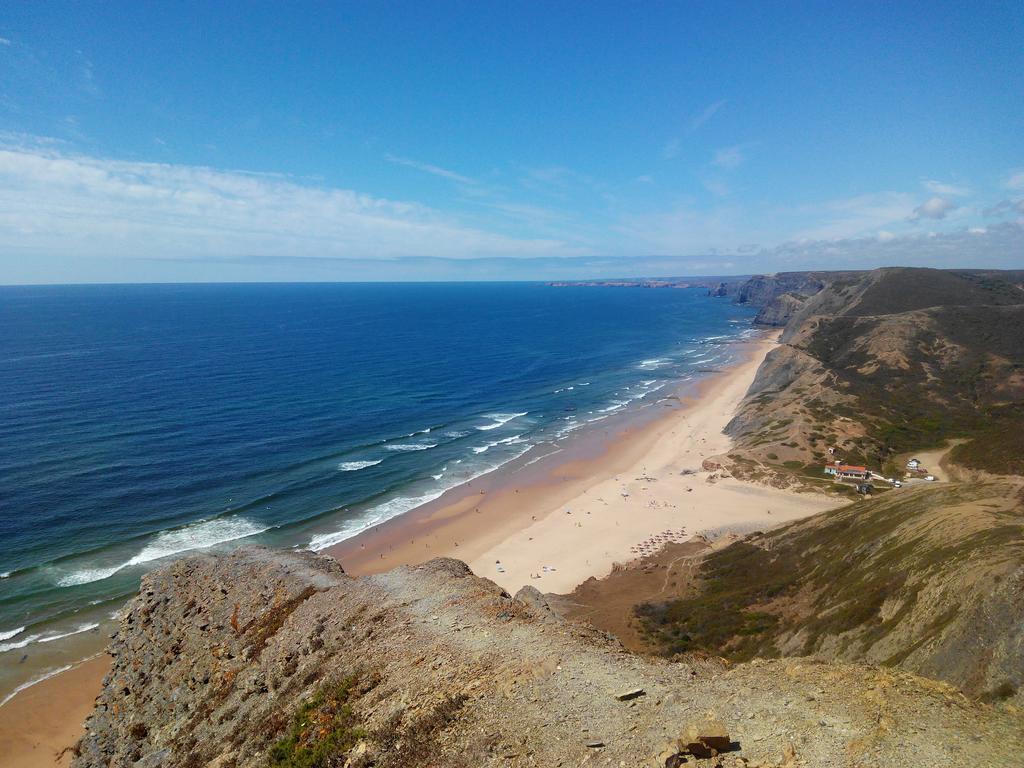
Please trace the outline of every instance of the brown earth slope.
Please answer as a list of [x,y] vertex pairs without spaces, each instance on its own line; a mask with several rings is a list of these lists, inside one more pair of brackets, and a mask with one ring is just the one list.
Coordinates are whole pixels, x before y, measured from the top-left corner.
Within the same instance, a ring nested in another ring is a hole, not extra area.
[[782,484],[815,484],[829,447],[839,447],[846,460],[892,474],[896,469],[890,462],[898,453],[936,446],[952,438],[966,438],[953,457],[958,464],[1003,475],[1024,472],[1024,298],[1017,273],[964,273],[935,270],[885,269],[867,273],[838,275],[808,300],[786,325],[780,347],[769,354],[740,410],[727,429],[738,445],[732,461],[736,475],[756,479],[770,477]]
[[907,674],[860,666],[806,662],[759,661],[730,668],[711,663],[674,663],[631,655],[601,633],[557,619],[534,589],[514,599],[455,560],[441,560],[356,580],[345,575],[335,561],[310,554],[247,549],[225,557],[189,557],[144,578],[141,594],[127,606],[111,647],[115,660],[74,762],[78,767],[215,766],[471,766],[666,765],[677,758],[655,758],[686,724],[713,712],[728,728],[734,750],[706,765],[905,766],[1006,766],[1024,754],[1024,719],[1018,714],[973,703],[947,686]]
[[667,654],[698,650],[742,660],[754,657],[805,656],[831,660],[864,661],[902,668],[953,683],[976,698],[1024,700],[1024,483],[1006,481],[921,487],[840,508],[766,533],[756,534],[706,555],[697,565],[684,593],[673,599],[637,596],[640,631],[657,651]]

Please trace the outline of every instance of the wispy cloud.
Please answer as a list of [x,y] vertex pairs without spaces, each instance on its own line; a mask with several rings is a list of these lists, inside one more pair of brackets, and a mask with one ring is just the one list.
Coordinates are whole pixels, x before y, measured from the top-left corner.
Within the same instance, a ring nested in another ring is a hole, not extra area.
[[[789,239],[795,241],[819,241],[849,239],[874,234],[891,226],[906,221],[913,211],[914,198],[910,194],[887,191],[834,199],[823,202],[798,206],[789,214],[813,222],[800,227]],[[783,210],[779,215],[784,219],[787,213]]]
[[0,45],[7,46],[8,46],[12,45],[12,41],[8,38],[0,37]]
[[940,220],[946,218],[947,215],[958,208],[957,204],[946,198],[940,196],[936,196],[929,199],[914,209],[910,218],[913,220],[928,219]]
[[681,140],[678,138],[674,138],[665,143],[662,152],[663,159],[672,159],[679,155],[681,147]]
[[1018,214],[1024,216],[1024,198],[1015,200],[1005,199],[988,208],[983,211],[983,215],[987,217],[993,217],[1004,216],[1008,214]]
[[37,146],[0,146],[0,251],[99,256],[227,257],[259,254],[286,257],[328,256],[384,258],[420,254],[462,258],[490,255],[565,255],[582,252],[580,248],[555,239],[507,236],[485,227],[471,226],[457,218],[416,203],[382,199],[351,190],[298,183],[289,177],[220,170],[207,167],[120,161],[62,152],[53,147]]
[[926,179],[922,181],[922,186],[928,191],[935,195],[942,196],[950,196],[963,197],[971,194],[971,190],[966,186],[948,183],[930,179]]
[[386,154],[384,159],[394,164],[411,168],[436,176],[465,185],[476,185],[478,182],[474,179],[451,170],[432,164],[398,156],[391,154]]
[[695,132],[715,115],[728,101],[723,99],[715,102],[709,105],[697,115],[693,117],[690,123],[690,132]]
[[740,166],[745,160],[743,144],[729,147],[721,148],[715,152],[711,162],[715,166],[727,170],[731,170]]
[[1024,247],[1024,226],[1014,223],[1004,223],[990,228],[975,227],[942,233],[916,233],[897,236],[850,238],[839,240],[791,242],[761,251],[752,262],[762,264],[757,270],[811,269],[818,268],[847,269],[868,269],[883,266],[903,265],[953,268],[968,266],[984,266],[992,268],[1020,268],[1019,255]]
[[1018,170],[1010,173],[1010,174],[1004,183],[1005,188],[1013,190],[1020,190],[1024,189],[1024,170]]

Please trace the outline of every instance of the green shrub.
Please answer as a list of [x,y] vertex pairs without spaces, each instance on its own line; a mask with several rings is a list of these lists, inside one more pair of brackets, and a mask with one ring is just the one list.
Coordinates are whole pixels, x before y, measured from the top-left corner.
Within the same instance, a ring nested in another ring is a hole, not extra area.
[[357,726],[357,719],[349,703],[355,681],[354,677],[348,677],[338,682],[325,685],[309,700],[303,703],[293,717],[288,735],[276,742],[270,750],[268,764],[272,768],[328,768],[333,765],[353,747],[366,733]]

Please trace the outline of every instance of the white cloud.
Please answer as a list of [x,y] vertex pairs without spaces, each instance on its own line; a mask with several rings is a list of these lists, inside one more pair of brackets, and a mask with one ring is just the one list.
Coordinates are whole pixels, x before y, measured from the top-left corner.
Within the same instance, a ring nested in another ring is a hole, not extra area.
[[952,184],[929,179],[926,179],[921,182],[925,189],[935,195],[946,196],[966,196],[971,194],[971,190],[965,186]]
[[1020,254],[1024,248],[1024,226],[1014,223],[1004,223],[982,230],[976,229],[903,235],[880,241],[877,237],[851,238],[835,241],[811,241],[788,243],[761,251],[752,261],[758,271],[797,269],[869,269],[882,266],[921,266],[941,268],[978,267],[1020,269]]
[[121,161],[64,153],[48,147],[0,146],[0,252],[35,252],[40,254],[154,258],[251,256],[376,258],[415,255],[467,258],[491,255],[563,255],[586,252],[557,239],[517,238],[473,226],[420,204],[377,198],[351,190],[301,184],[285,176],[219,170],[207,167]]
[[429,174],[467,185],[473,185],[477,184],[476,180],[439,166],[393,155],[387,154],[384,158],[392,163],[416,169]]
[[682,144],[678,138],[674,138],[667,142],[663,149],[662,154],[665,159],[673,159],[678,155]]
[[1010,175],[1004,183],[1004,186],[1009,189],[1015,190],[1024,189],[1024,170],[1019,170],[1010,173]]
[[732,147],[722,148],[716,151],[712,160],[712,164],[721,168],[728,170],[735,169],[744,162],[743,148],[740,144]]
[[944,219],[951,211],[955,210],[958,206],[950,200],[936,195],[915,208],[911,217],[914,220],[919,220],[924,218],[938,220]]
[[0,37],[0,45],[7,46],[13,45],[11,40],[6,38]]

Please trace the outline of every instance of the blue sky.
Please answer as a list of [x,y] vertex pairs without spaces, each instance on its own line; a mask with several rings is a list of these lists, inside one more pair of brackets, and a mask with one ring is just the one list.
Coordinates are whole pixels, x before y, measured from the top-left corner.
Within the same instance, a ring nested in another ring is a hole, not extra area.
[[0,283],[180,280],[510,279],[747,273],[768,270],[913,264],[939,266],[1024,267],[1024,7],[1021,3],[595,3],[341,3],[280,6],[272,3],[15,3],[0,8]]

